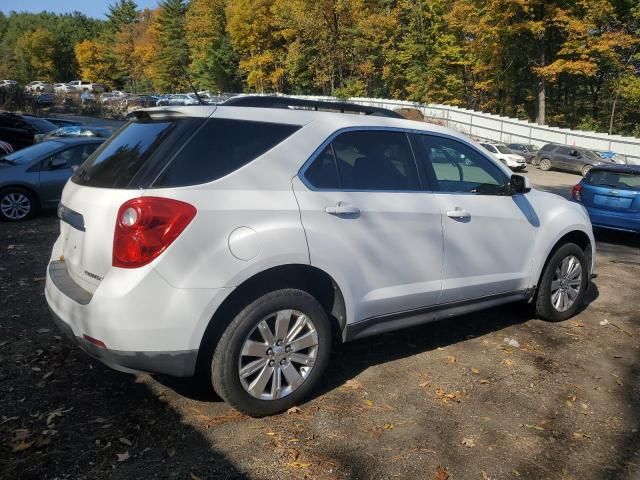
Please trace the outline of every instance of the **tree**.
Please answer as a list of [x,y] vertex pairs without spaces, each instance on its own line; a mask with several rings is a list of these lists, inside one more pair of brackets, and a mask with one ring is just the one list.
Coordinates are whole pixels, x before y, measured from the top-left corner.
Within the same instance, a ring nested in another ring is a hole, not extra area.
[[18,38],[15,48],[15,58],[20,68],[16,72],[16,78],[26,82],[34,79],[45,80],[51,80],[54,75],[54,63],[53,59],[54,49],[53,45],[54,37],[51,32],[43,28],[40,28],[31,32],[27,32]]
[[132,24],[137,20],[138,14],[138,7],[134,0],[119,0],[115,3],[108,6],[108,11],[106,15],[107,19],[107,28],[113,35]]
[[155,26],[155,39],[157,43],[157,49],[154,62],[157,75],[154,84],[162,90],[174,90],[185,88],[188,84],[185,74],[189,64],[189,52],[185,34],[185,12],[186,8],[183,0],[165,0],[160,5],[160,9]]
[[191,58],[190,70],[194,81],[202,88],[220,91],[230,91],[236,87],[236,75],[238,64],[229,36],[226,30],[226,16],[225,12],[226,0],[190,0],[186,14],[185,32]]

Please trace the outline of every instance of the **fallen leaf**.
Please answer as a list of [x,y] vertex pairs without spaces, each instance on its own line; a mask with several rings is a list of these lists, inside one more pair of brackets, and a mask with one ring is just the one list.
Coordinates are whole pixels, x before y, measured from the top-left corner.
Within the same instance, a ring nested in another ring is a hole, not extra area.
[[374,403],[373,402],[373,401],[369,399],[365,399],[363,402],[369,407],[372,407]]
[[191,472],[191,479],[194,480],[203,480],[200,477]]
[[292,414],[296,414],[301,413],[302,410],[299,407],[295,406],[293,407],[292,407],[287,410],[287,414],[291,415]]
[[272,436],[276,436],[279,435],[275,432],[266,432],[267,435]]
[[471,368],[471,370],[472,374],[479,375],[480,371],[479,369],[475,368]]
[[51,376],[51,375],[55,372],[51,371],[47,373],[42,377],[43,379],[44,380],[45,380]]
[[465,446],[469,448],[471,448],[475,447],[475,441],[472,439],[474,438],[463,438],[460,443]]
[[513,360],[509,359],[506,359],[502,361],[502,365],[503,364],[507,366],[513,366],[514,364]]
[[361,382],[356,379],[350,379],[345,382],[344,386],[356,390],[354,389],[359,389],[363,388],[363,386]]
[[528,428],[536,429],[535,430],[543,431],[546,429],[543,427],[538,425],[526,424],[524,425]]
[[167,454],[169,457],[173,457],[174,456],[176,452],[175,448],[171,448],[167,450]]
[[447,362],[450,363],[456,363],[457,361],[456,357],[451,355],[450,355],[446,357]]
[[573,434],[573,438],[578,440],[582,440],[587,438],[591,438],[589,435],[582,432],[574,432]]
[[122,462],[128,460],[130,457],[128,451],[120,454],[118,453],[116,454],[118,463],[119,462]]
[[436,472],[435,479],[433,480],[449,480],[449,474],[446,467],[440,466],[438,466]]
[[394,429],[395,427],[395,425],[391,423],[386,423],[383,425],[383,429],[388,430]]
[[26,450],[30,448],[34,445],[35,441],[33,439],[32,441],[22,440],[13,447],[12,452],[15,452],[14,453]]
[[429,382],[425,381],[425,382],[420,383],[418,386],[423,388],[429,385]]
[[480,384],[488,384],[490,383],[489,379],[481,379],[480,382]]
[[303,469],[309,468],[311,465],[311,463],[305,463],[297,461],[292,461],[294,462],[287,463],[287,465],[294,468]]
[[43,334],[41,333],[46,333],[50,332],[50,329],[48,328],[41,328],[37,330],[37,333]]
[[121,443],[128,446],[132,446],[134,444],[131,441],[126,438],[122,437],[120,438],[119,439],[120,443]]

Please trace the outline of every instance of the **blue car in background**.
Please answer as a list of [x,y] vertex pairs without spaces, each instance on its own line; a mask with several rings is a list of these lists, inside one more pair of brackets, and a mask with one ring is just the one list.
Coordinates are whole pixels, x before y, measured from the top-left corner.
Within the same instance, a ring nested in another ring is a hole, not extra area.
[[640,165],[626,165],[613,164],[607,165],[594,166],[582,180],[579,184],[572,188],[572,196],[574,200],[582,203],[588,211],[593,226],[598,227],[640,233]]

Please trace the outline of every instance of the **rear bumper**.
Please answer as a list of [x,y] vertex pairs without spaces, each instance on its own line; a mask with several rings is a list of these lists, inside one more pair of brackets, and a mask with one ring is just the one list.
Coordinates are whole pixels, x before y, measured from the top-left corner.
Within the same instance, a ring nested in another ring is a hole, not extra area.
[[188,377],[194,374],[196,366],[198,350],[166,352],[143,352],[121,351],[98,347],[82,337],[76,336],[70,325],[60,318],[54,311],[50,309],[53,321],[64,335],[79,346],[84,352],[108,366],[116,370],[131,373],[143,372],[164,374],[179,377]]
[[[114,269],[107,274],[93,294],[84,290],[71,278],[63,261],[52,261],[47,270],[45,296],[54,321],[63,332],[88,354],[114,369],[128,372],[139,371],[177,376],[190,376],[194,374],[199,347],[206,328],[213,314],[229,289],[182,289],[171,286],[152,268],[135,272],[121,269]],[[104,343],[104,348],[86,340],[85,335]]]
[[613,229],[640,233],[640,214],[636,213],[626,213],[600,209],[593,207],[586,207],[592,224],[595,227]]

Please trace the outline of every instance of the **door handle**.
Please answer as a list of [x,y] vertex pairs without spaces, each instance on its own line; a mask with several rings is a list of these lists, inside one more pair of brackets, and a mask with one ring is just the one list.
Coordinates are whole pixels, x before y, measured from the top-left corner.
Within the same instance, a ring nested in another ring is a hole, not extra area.
[[454,219],[469,219],[472,215],[467,211],[458,207],[457,206],[454,210],[448,211],[447,212],[447,216]]
[[334,206],[330,206],[325,208],[325,213],[333,215],[356,215],[360,214],[360,209],[354,206],[346,204],[340,202]]

